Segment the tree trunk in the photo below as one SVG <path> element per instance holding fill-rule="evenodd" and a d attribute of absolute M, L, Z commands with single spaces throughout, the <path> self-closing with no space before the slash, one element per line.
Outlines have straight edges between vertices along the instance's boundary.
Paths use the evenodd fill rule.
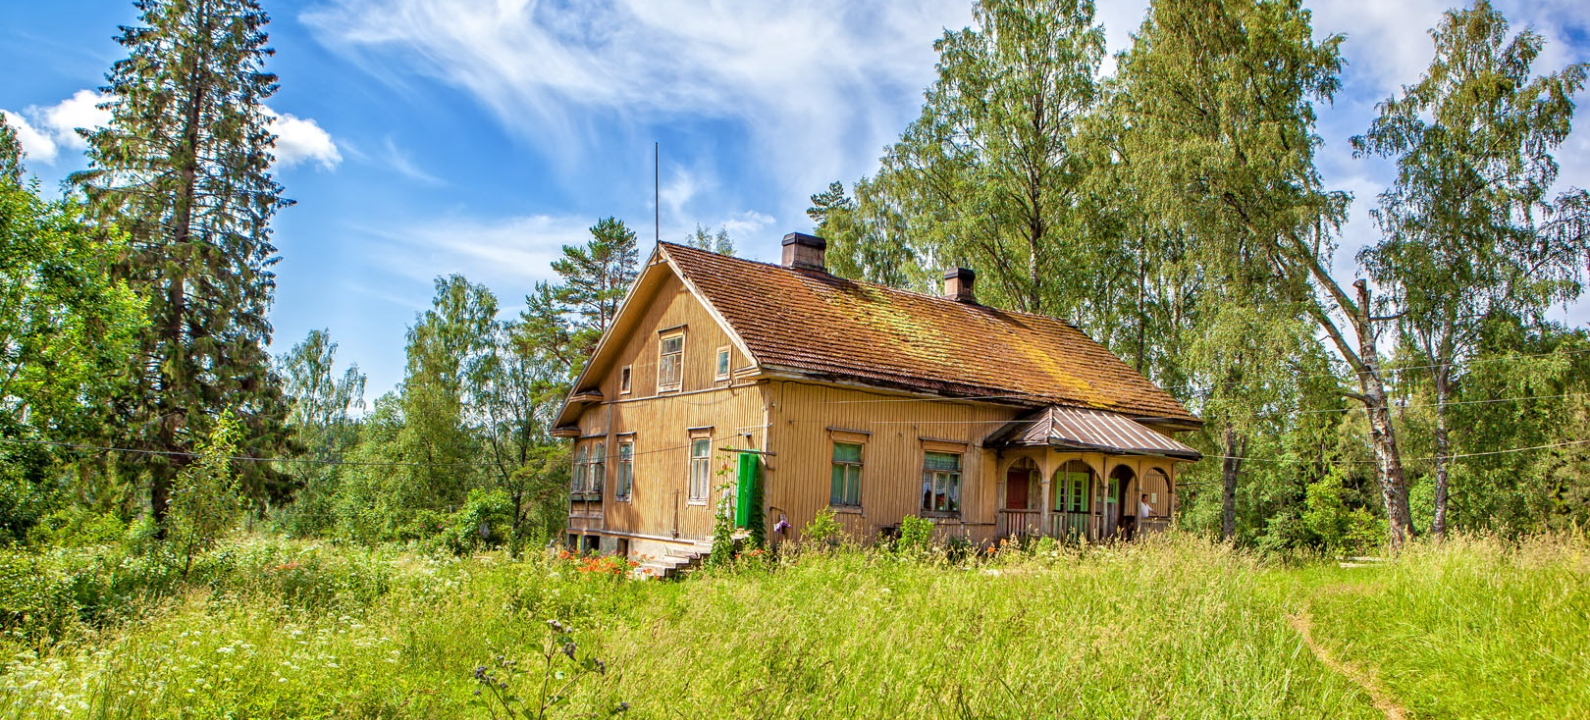
<path fill-rule="evenodd" d="M 1383 502 L 1387 514 L 1390 539 L 1394 549 L 1399 549 L 1412 532 L 1411 514 L 1409 509 L 1408 492 L 1378 356 L 1372 324 L 1370 296 L 1366 281 L 1360 280 L 1354 283 L 1358 293 L 1358 305 L 1355 312 L 1348 312 L 1353 322 L 1359 345 L 1357 373 L 1361 391 L 1360 400 L 1365 406 L 1370 424 L 1370 437 L 1377 464 Z"/>
<path fill-rule="evenodd" d="M 1234 538 L 1235 528 L 1236 490 L 1242 461 L 1246 444 L 1246 437 L 1240 435 L 1229 425 L 1224 431 L 1222 448 L 1224 456 L 1222 466 L 1223 492 L 1223 506 L 1222 539 L 1228 541 Z"/>
<path fill-rule="evenodd" d="M 1450 446 L 1447 422 L 1447 405 L 1450 394 L 1450 386 L 1448 378 L 1449 368 L 1433 368 L 1433 375 L 1436 393 L 1436 408 L 1435 443 L 1436 447 L 1435 468 L 1436 483 L 1434 497 L 1434 511 L 1431 529 L 1432 534 L 1437 537 L 1443 537 L 1446 531 L 1446 516 L 1449 492 L 1448 481 Z"/>

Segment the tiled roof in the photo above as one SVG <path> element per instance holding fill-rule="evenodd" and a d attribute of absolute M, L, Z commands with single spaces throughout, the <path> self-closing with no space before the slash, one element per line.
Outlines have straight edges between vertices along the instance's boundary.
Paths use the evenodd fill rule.
<path fill-rule="evenodd" d="M 1174 439 L 1158 433 L 1122 415 L 1106 412 L 1076 408 L 1052 406 L 1023 416 L 989 437 L 985 444 L 995 447 L 1046 446 L 1075 451 L 1101 451 L 1106 453 L 1162 456 L 1196 461 L 1202 457 L 1198 451 Z"/>
<path fill-rule="evenodd" d="M 1195 423 L 1200 422 L 1175 399 L 1076 328 L 1060 320 L 847 280 L 819 272 L 739 259 L 663 242 L 660 247 L 744 342 L 758 364 L 880 386 L 959 397 L 977 397 L 1026 406 L 1055 405 L 1106 410 L 1141 419 Z"/>

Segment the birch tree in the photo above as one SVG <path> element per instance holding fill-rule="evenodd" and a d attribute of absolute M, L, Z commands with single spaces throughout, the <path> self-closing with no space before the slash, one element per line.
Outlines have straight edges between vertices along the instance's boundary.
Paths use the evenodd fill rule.
<path fill-rule="evenodd" d="M 1398 317 L 1403 342 L 1414 351 L 1434 394 L 1435 495 L 1431 531 L 1438 536 L 1446 532 L 1451 448 L 1449 406 L 1465 360 L 1474 353 L 1488 318 L 1506 317 L 1538 323 L 1549 306 L 1580 297 L 1580 273 L 1590 248 L 1590 203 L 1584 190 L 1572 189 L 1549 198 L 1559 170 L 1552 153 L 1569 137 L 1575 108 L 1574 97 L 1586 80 L 1586 65 L 1577 63 L 1551 75 L 1532 77 L 1532 66 L 1544 47 L 1544 38 L 1530 29 L 1510 37 L 1506 18 L 1482 0 L 1467 9 L 1448 11 L 1433 32 L 1435 57 L 1421 80 L 1381 103 L 1367 134 L 1352 139 L 1355 154 L 1396 158 L 1397 180 L 1379 196 L 1373 216 L 1386 238 L 1362 253 L 1362 260 Z"/>

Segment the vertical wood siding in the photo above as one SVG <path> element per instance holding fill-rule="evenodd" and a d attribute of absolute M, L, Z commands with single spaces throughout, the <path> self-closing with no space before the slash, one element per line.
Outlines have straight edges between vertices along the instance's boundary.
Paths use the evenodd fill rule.
<path fill-rule="evenodd" d="M 731 345 L 727 334 L 675 277 L 668 277 L 629 336 L 623 339 L 614 362 L 597 383 L 605 400 L 585 410 L 578 421 L 584 444 L 600 439 L 607 444 L 603 499 L 603 529 L 611 534 L 674 538 L 684 541 L 704 541 L 710 537 L 716 503 L 723 493 L 717 486 L 732 481 L 734 457 L 724 447 L 760 449 L 766 447 L 764 390 L 742 375 L 731 382 L 714 379 L 717 348 Z M 691 428 L 711 428 L 713 480 L 706 503 L 694 504 L 687 500 Z M 683 326 L 686 332 L 681 390 L 657 395 L 659 331 Z M 625 433 L 634 433 L 635 446 L 633 491 L 630 500 L 622 501 L 615 496 L 618 467 L 618 441 Z M 632 393 L 620 395 L 619 374 L 624 366 L 632 366 Z M 731 346 L 731 367 L 740 372 L 749 361 Z"/>
<path fill-rule="evenodd" d="M 782 515 L 794 527 L 782 539 L 798 539 L 800 531 L 830 500 L 833 431 L 866 433 L 861 474 L 861 513 L 840 513 L 841 525 L 859 540 L 870 540 L 883 528 L 897 525 L 908 515 L 922 515 L 922 481 L 924 442 L 963 442 L 960 518 L 933 517 L 940 535 L 964 537 L 977 542 L 993 538 L 994 529 L 996 454 L 979 446 L 984 438 L 1014 417 L 1018 410 L 1000 406 L 907 397 L 860 390 L 792 382 L 773 382 L 768 394 L 772 404 L 769 448 L 775 452 L 767 478 L 768 521 L 775 524 Z"/>

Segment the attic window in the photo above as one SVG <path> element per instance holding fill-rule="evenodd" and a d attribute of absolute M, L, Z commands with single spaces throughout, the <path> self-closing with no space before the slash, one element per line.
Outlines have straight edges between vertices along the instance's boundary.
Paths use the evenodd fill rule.
<path fill-rule="evenodd" d="M 728 380 L 730 377 L 730 361 L 731 355 L 729 347 L 725 346 L 717 349 L 715 364 L 715 380 Z"/>
<path fill-rule="evenodd" d="M 664 336 L 660 339 L 658 374 L 658 392 L 675 391 L 681 390 L 684 343 L 684 332 L 680 331 Z"/>
<path fill-rule="evenodd" d="M 620 375 L 620 394 L 630 394 L 632 391 L 632 367 L 627 365 L 621 368 Z"/>

